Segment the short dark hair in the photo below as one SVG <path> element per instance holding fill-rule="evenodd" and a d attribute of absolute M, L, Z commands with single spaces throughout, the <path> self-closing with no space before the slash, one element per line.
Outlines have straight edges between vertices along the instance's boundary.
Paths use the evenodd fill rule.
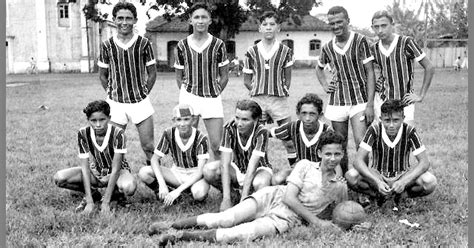
<path fill-rule="evenodd" d="M 265 11 L 259 18 L 260 23 L 261 23 L 267 18 L 275 18 L 275 19 L 278 24 L 281 23 L 281 19 L 277 13 L 273 11 Z"/>
<path fill-rule="evenodd" d="M 333 6 L 335 7 L 331 7 L 328 11 L 327 15 L 335 15 L 339 13 L 343 13 L 347 20 L 348 19 L 349 19 L 348 13 L 346 9 L 344 7 L 340 6 Z"/>
<path fill-rule="evenodd" d="M 301 98 L 298 102 L 296 106 L 296 113 L 299 114 L 301 110 L 302 105 L 305 104 L 313 104 L 317 109 L 319 114 L 321 114 L 323 109 L 323 102 L 321 98 L 316 94 L 312 93 L 307 93 L 306 95 Z"/>
<path fill-rule="evenodd" d="M 388 19 L 392 25 L 394 22 L 392 15 L 387 11 L 386 10 L 382 10 L 380 11 L 375 12 L 372 18 L 372 23 L 373 23 L 375 19 L 379 19 L 384 17 Z"/>
<path fill-rule="evenodd" d="M 92 114 L 96 112 L 103 112 L 106 116 L 110 116 L 110 107 L 108 103 L 106 101 L 102 100 L 95 100 L 97 101 L 90 102 L 83 110 L 87 117 L 89 119 Z"/>
<path fill-rule="evenodd" d="M 391 99 L 384 102 L 381 107 L 381 113 L 384 114 L 391 114 L 397 112 L 401 112 L 403 113 L 405 105 L 401 100 L 400 100 Z"/>
<path fill-rule="evenodd" d="M 334 144 L 340 144 L 344 151 L 344 148 L 345 140 L 343 136 L 337 132 L 329 129 L 329 130 L 326 131 L 322 133 L 319 139 L 317 150 L 322 150 L 322 149 L 325 145 Z"/>
<path fill-rule="evenodd" d="M 186 11 L 189 17 L 190 18 L 195 11 L 199 9 L 203 9 L 207 11 L 208 12 L 210 17 L 212 17 L 212 14 L 210 8 L 206 3 L 202 2 L 196 2 Z"/>
<path fill-rule="evenodd" d="M 246 99 L 240 100 L 239 100 L 236 105 L 236 109 L 244 110 L 249 111 L 253 114 L 251 115 L 254 120 L 258 120 L 261 118 L 262 114 L 262 110 L 258 103 L 254 102 L 256 101 Z"/>
<path fill-rule="evenodd" d="M 137 18 L 137 12 L 136 8 L 132 3 L 128 2 L 120 2 L 116 4 L 113 9 L 112 12 L 113 17 L 115 18 L 118 11 L 122 9 L 129 10 L 131 11 L 135 19 Z"/>

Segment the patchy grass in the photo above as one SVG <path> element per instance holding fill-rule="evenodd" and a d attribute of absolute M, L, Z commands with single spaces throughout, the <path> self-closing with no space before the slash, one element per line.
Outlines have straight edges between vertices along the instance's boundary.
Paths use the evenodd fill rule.
<path fill-rule="evenodd" d="M 100 85 L 97 74 L 48 74 L 37 76 L 16 75 L 7 77 L 7 83 L 29 83 L 7 88 L 6 113 L 7 172 L 6 177 L 7 243 L 9 247 L 23 246 L 32 247 L 42 246 L 53 247 L 143 247 L 156 246 L 156 237 L 149 238 L 146 232 L 148 225 L 155 220 L 169 220 L 217 210 L 220 202 L 220 194 L 214 189 L 205 203 L 196 205 L 188 198 L 182 199 L 177 205 L 166 208 L 154 198 L 151 191 L 140 183 L 135 195 L 129 199 L 132 204 L 128 207 L 119 207 L 111 219 L 99 219 L 97 214 L 90 217 L 72 213 L 82 197 L 55 186 L 52 181 L 53 174 L 58 170 L 78 165 L 76 137 L 77 129 L 87 124 L 82 109 L 89 101 L 104 98 L 104 92 Z M 386 208 L 369 210 L 369 220 L 374 223 L 374 230 L 365 232 L 347 232 L 340 234 L 301 226 L 277 237 L 261 239 L 251 243 L 235 243 L 236 246 L 281 247 L 358 246 L 444 246 L 467 247 L 468 194 L 467 131 L 467 72 L 455 72 L 446 70 L 437 72 L 426 100 L 416 106 L 416 125 L 428 150 L 433 172 L 438 177 L 439 187 L 431 196 L 410 201 L 409 207 L 395 213 Z M 158 77 L 151 99 L 156 111 L 154 118 L 156 142 L 163 130 L 171 124 L 171 109 L 178 101 L 178 92 L 173 73 L 161 73 Z M 292 107 L 307 92 L 314 92 L 327 99 L 311 70 L 294 70 L 290 102 Z M 248 95 L 243 87 L 243 78 L 232 77 L 223 95 L 226 120 L 232 117 L 235 101 Z M 128 141 L 127 157 L 135 174 L 143 166 L 145 158 L 139 144 L 136 128 L 131 124 L 126 132 Z M 288 167 L 282 142 L 272 140 L 270 144 L 269 159 L 277 170 Z M 195 247 L 206 247 L 210 244 L 198 242 L 180 243 L 176 246 Z M 401 219 L 419 223 L 422 228 L 415 229 L 399 223 Z M 415 84 L 418 91 L 421 86 L 422 73 L 417 71 Z M 41 105 L 49 106 L 48 110 L 37 109 Z M 227 247 L 223 243 L 214 247 Z M 349 149 L 354 153 L 352 144 Z"/>

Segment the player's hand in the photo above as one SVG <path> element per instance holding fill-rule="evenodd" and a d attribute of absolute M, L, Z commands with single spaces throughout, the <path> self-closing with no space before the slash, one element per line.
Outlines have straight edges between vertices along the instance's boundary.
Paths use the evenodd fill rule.
<path fill-rule="evenodd" d="M 87 203 L 86 207 L 84 208 L 83 213 L 87 215 L 91 214 L 94 209 L 95 205 L 94 203 Z"/>
<path fill-rule="evenodd" d="M 181 192 L 177 190 L 174 190 L 172 191 L 168 194 L 165 196 L 164 201 L 165 206 L 169 206 L 172 205 L 172 204 L 175 200 L 177 198 L 180 196 Z"/>
<path fill-rule="evenodd" d="M 168 185 L 166 185 L 161 186 L 160 184 L 159 189 L 158 197 L 160 200 L 164 200 L 167 195 L 169 194 L 169 190 L 167 186 Z"/>
<path fill-rule="evenodd" d="M 398 180 L 394 182 L 392 186 L 391 190 L 397 193 L 397 194 L 401 194 L 405 189 L 406 188 L 406 184 L 401 180 Z"/>
<path fill-rule="evenodd" d="M 367 125 L 369 125 L 373 122 L 374 118 L 374 109 L 373 105 L 367 105 L 366 109 L 365 110 L 365 121 Z"/>
<path fill-rule="evenodd" d="M 232 207 L 232 203 L 230 199 L 228 200 L 223 200 L 221 203 L 220 208 L 220 212 L 224 211 Z"/>
<path fill-rule="evenodd" d="M 422 98 L 416 94 L 414 93 L 408 93 L 406 94 L 405 94 L 403 99 L 402 102 L 406 105 L 413 104 L 417 102 L 422 102 Z"/>
<path fill-rule="evenodd" d="M 379 181 L 377 184 L 378 190 L 381 194 L 385 196 L 389 194 L 391 192 L 391 188 L 388 185 L 388 184 L 383 181 Z"/>
<path fill-rule="evenodd" d="M 329 94 L 335 91 L 336 89 L 336 83 L 334 82 L 330 82 L 325 89 L 324 89 L 327 94 Z"/>
<path fill-rule="evenodd" d="M 385 78 L 382 76 L 380 76 L 377 80 L 375 84 L 375 91 L 378 92 L 382 92 L 383 86 L 383 82 L 384 84 Z"/>

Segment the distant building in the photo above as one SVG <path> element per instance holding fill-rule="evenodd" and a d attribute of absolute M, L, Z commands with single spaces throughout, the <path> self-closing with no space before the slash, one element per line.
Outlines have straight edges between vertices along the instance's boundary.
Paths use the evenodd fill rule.
<path fill-rule="evenodd" d="M 324 22 L 314 17 L 308 15 L 303 17 L 302 24 L 298 26 L 293 23 L 286 22 L 282 23 L 282 27 L 277 39 L 288 45 L 294 52 L 295 62 L 296 66 L 315 66 L 319 57 L 321 51 L 322 45 L 330 40 L 333 36 L 329 26 Z M 151 39 L 154 45 L 155 57 L 157 58 L 159 66 L 164 67 L 172 67 L 174 63 L 174 50 L 179 40 L 184 38 L 189 35 L 189 23 L 178 18 L 174 18 L 169 22 L 162 17 L 157 17 L 146 25 L 146 36 Z M 259 22 L 256 18 L 249 18 L 241 27 L 239 32 L 234 39 L 228 40 L 226 43 L 227 50 L 230 58 L 237 56 L 242 60 L 248 47 L 260 41 L 261 34 L 258 32 Z"/>

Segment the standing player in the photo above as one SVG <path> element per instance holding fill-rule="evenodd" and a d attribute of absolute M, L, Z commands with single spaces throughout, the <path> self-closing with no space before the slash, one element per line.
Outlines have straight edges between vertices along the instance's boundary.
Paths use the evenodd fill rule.
<path fill-rule="evenodd" d="M 251 100 L 239 100 L 236 105 L 235 118 L 224 125 L 224 133 L 220 149 L 222 156 L 221 160 L 212 162 L 205 165 L 203 171 L 205 179 L 212 185 L 218 188 L 222 188 L 223 196 L 220 208 L 222 211 L 232 206 L 231 197 L 231 187 L 235 189 L 241 189 L 241 200 L 248 196 L 252 186 L 255 192 L 271 184 L 271 179 L 273 174 L 271 165 L 268 160 L 266 153 L 268 142 L 268 133 L 262 124 L 259 123 L 262 113 L 260 106 L 255 102 Z"/>
<path fill-rule="evenodd" d="M 273 128 L 270 131 L 271 136 L 283 140 L 290 141 L 296 149 L 293 155 L 296 159 L 298 161 L 305 159 L 312 162 L 319 162 L 320 160 L 317 154 L 317 147 L 321 134 L 329 129 L 328 125 L 319 120 L 320 117 L 323 113 L 323 102 L 316 94 L 308 93 L 298 101 L 296 108 L 296 112 L 298 116 L 298 120 L 286 123 L 281 126 Z M 286 181 L 286 177 L 292 172 L 293 165 L 291 169 L 282 170 L 274 175 L 272 179 L 272 185 L 276 185 L 284 183 Z M 341 168 L 337 167 L 338 176 L 343 176 L 342 173 Z"/>
<path fill-rule="evenodd" d="M 402 194 L 412 197 L 424 196 L 433 192 L 437 183 L 436 177 L 428 171 L 430 164 L 427 155 L 426 149 L 414 127 L 404 122 L 404 105 L 401 100 L 388 100 L 381 105 L 381 122 L 374 122 L 368 129 L 360 146 L 354 166 L 354 169 L 349 170 L 346 174 L 346 178 L 350 187 L 357 191 L 378 199 L 378 204 L 382 205 L 390 195 L 394 196 L 395 203 L 398 204 Z M 409 158 L 410 150 L 419 162 L 416 166 L 410 166 L 409 162 Z M 371 151 L 374 165 L 369 169 L 366 162 Z"/>
<path fill-rule="evenodd" d="M 207 137 L 198 130 L 192 127 L 194 115 L 193 110 L 189 105 L 178 105 L 173 110 L 173 117 L 174 127 L 166 129 L 161 137 L 160 141 L 155 149 L 151 162 L 151 166 L 142 167 L 138 174 L 140 179 L 155 192 L 157 198 L 164 200 L 165 205 L 171 205 L 178 196 L 185 190 L 190 188 L 194 199 L 200 201 L 206 198 L 209 188 L 209 184 L 203 179 L 202 168 L 209 157 L 208 150 Z M 160 165 L 160 161 L 165 155 L 171 153 L 174 163 L 171 168 Z M 169 193 L 167 184 L 177 188 Z"/>
<path fill-rule="evenodd" d="M 332 122 L 333 129 L 341 134 L 346 138 L 346 143 L 348 137 L 349 119 L 351 124 L 355 143 L 357 150 L 368 125 L 373 121 L 374 109 L 374 95 L 375 79 L 372 61 L 373 57 L 370 52 L 370 48 L 367 40 L 363 35 L 349 30 L 349 18 L 346 9 L 340 6 L 336 6 L 329 9 L 328 14 L 328 22 L 335 36 L 332 40 L 323 46 L 316 72 L 317 77 L 323 88 L 329 95 L 329 102 L 325 114 L 326 118 Z M 325 65 L 330 63 L 334 71 L 332 81 L 328 84 L 324 71 Z M 347 153 L 341 164 L 344 174 L 348 169 Z"/>
<path fill-rule="evenodd" d="M 180 90 L 179 103 L 188 104 L 194 108 L 195 114 L 202 117 L 207 130 L 211 148 L 211 161 L 219 159 L 219 153 L 218 149 L 222 134 L 223 118 L 223 109 L 221 97 L 220 95 L 228 83 L 228 68 L 229 60 L 227 59 L 226 50 L 224 42 L 208 33 L 208 28 L 212 21 L 210 11 L 205 3 L 196 3 L 189 9 L 190 23 L 193 28 L 193 33 L 186 38 L 178 42 L 175 65 L 176 73 L 177 85 Z M 199 121 L 199 116 L 194 124 L 196 128 Z"/>
<path fill-rule="evenodd" d="M 109 123 L 110 119 L 110 106 L 104 101 L 100 100 L 89 103 L 83 111 L 86 114 L 89 126 L 81 128 L 78 133 L 79 158 L 81 159 L 81 166 L 77 167 L 60 170 L 54 176 L 54 182 L 59 187 L 77 191 L 84 192 L 85 196 L 80 205 L 76 208 L 76 212 L 84 210 L 85 213 L 90 213 L 94 208 L 94 201 L 98 201 L 102 200 L 101 207 L 101 213 L 109 213 L 110 209 L 109 204 L 112 198 L 116 198 L 120 193 L 127 195 L 133 195 L 136 189 L 136 182 L 133 176 L 130 172 L 130 168 L 124 157 L 126 149 L 124 130 Z M 101 193 L 96 189 L 101 187 L 106 187 L 105 196 L 101 198 Z"/>
<path fill-rule="evenodd" d="M 156 80 L 156 69 L 152 46 L 148 39 L 133 33 L 133 29 L 134 25 L 137 21 L 137 13 L 134 5 L 127 2 L 119 2 L 114 7 L 112 12 L 114 21 L 117 27 L 117 35 L 103 42 L 101 46 L 100 55 L 98 63 L 100 70 L 100 80 L 104 89 L 107 91 L 107 101 L 111 107 L 111 121 L 123 129 L 125 129 L 130 119 L 137 127 L 142 148 L 146 155 L 148 165 L 153 154 L 154 144 L 153 116 L 154 110 L 148 96 Z"/>
<path fill-rule="evenodd" d="M 342 136 L 331 130 L 322 134 L 317 151 L 321 159 L 321 163 L 308 163 L 306 159 L 297 163 L 294 170 L 288 178 L 288 184 L 264 188 L 246 198 L 239 204 L 221 213 L 207 213 L 175 221 L 170 227 L 177 229 L 184 229 L 196 227 L 206 227 L 212 229 L 203 231 L 181 231 L 176 234 L 164 234 L 159 237 L 159 245 L 164 245 L 178 241 L 186 241 L 193 240 L 213 242 L 231 242 L 239 240 L 253 240 L 259 237 L 272 236 L 286 232 L 291 228 L 304 222 L 323 229 L 337 228 L 331 221 L 320 218 L 321 214 L 327 210 L 331 210 L 330 205 L 339 203 L 347 199 L 347 186 L 345 182 L 337 177 L 335 169 L 339 164 L 343 156 L 344 151 L 343 146 L 344 140 Z M 159 222 L 152 224 L 149 229 L 151 235 L 170 229 L 168 225 Z"/>
<path fill-rule="evenodd" d="M 434 69 L 426 55 L 411 37 L 395 34 L 393 18 L 387 11 L 378 11 L 373 15 L 372 22 L 372 28 L 379 38 L 379 41 L 371 47 L 375 58 L 374 62 L 381 68 L 381 77 L 378 81 L 384 82 L 378 88 L 382 89 L 375 96 L 375 108 L 376 118 L 380 118 L 380 107 L 383 102 L 388 99 L 401 99 L 406 106 L 404 110 L 405 121 L 411 125 L 414 120 L 415 103 L 422 102 L 425 97 L 432 80 Z M 419 62 L 424 70 L 423 83 L 419 94 L 414 93 L 413 85 L 414 83 L 414 60 Z"/>
<path fill-rule="evenodd" d="M 278 15 L 272 11 L 265 11 L 259 19 L 260 23 L 259 31 L 263 36 L 261 41 L 253 46 L 249 47 L 245 55 L 244 66 L 243 70 L 244 74 L 244 84 L 250 92 L 251 99 L 257 102 L 263 109 L 262 121 L 269 123 L 273 120 L 280 126 L 291 121 L 289 106 L 288 102 L 290 83 L 291 85 L 291 71 L 293 63 L 292 51 L 289 47 L 279 42 L 275 37 L 280 30 L 280 21 Z M 294 152 L 294 148 L 291 142 L 284 141 L 283 143 L 287 151 L 290 165 L 293 165 L 295 161 Z"/>

